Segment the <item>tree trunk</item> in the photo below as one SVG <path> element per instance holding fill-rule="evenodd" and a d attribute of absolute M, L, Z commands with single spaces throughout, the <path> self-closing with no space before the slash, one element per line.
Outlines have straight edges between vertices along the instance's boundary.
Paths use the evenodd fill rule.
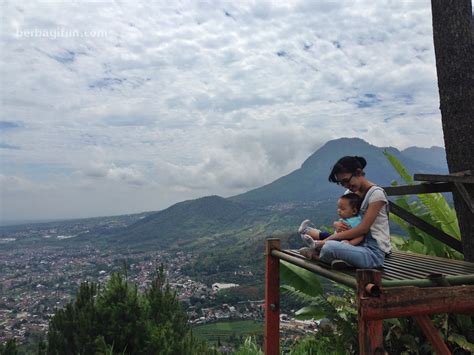
<path fill-rule="evenodd" d="M 433 32 L 442 122 L 448 167 L 451 173 L 468 170 L 474 170 L 474 29 L 472 14 L 472 5 L 470 0 L 431 0 L 432 10 Z M 465 260 L 474 261 L 474 217 L 460 194 L 455 190 L 453 197 L 461 232 Z M 467 190 L 474 199 L 474 187 L 471 183 Z"/>

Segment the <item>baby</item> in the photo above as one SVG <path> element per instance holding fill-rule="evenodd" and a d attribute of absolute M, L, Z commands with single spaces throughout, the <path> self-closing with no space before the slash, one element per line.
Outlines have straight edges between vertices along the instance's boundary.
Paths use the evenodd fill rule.
<path fill-rule="evenodd" d="M 361 199 L 356 193 L 347 193 L 340 197 L 337 204 L 337 211 L 340 218 L 339 221 L 347 224 L 352 228 L 361 223 L 362 218 L 359 213 L 361 203 Z M 325 232 L 318 229 L 309 227 L 311 221 L 307 219 L 302 222 L 298 230 L 304 242 L 312 249 L 320 250 L 319 240 L 323 240 L 331 235 L 331 233 Z M 364 236 L 360 236 L 349 240 L 342 241 L 353 245 L 357 245 L 363 240 Z"/>

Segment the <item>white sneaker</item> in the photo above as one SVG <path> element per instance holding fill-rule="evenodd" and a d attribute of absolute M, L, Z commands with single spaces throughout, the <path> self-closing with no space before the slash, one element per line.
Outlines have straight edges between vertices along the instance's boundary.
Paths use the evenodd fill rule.
<path fill-rule="evenodd" d="M 298 252 L 306 258 L 312 260 L 310 259 L 318 260 L 319 258 L 318 252 L 316 250 L 306 247 L 298 250 Z"/>
<path fill-rule="evenodd" d="M 315 241 L 310 235 L 306 234 L 300 234 L 303 241 L 309 248 L 314 249 L 315 249 Z"/>
<path fill-rule="evenodd" d="M 298 233 L 303 234 L 305 230 L 311 222 L 309 219 L 305 219 L 307 220 L 304 220 L 301 224 L 298 229 Z"/>

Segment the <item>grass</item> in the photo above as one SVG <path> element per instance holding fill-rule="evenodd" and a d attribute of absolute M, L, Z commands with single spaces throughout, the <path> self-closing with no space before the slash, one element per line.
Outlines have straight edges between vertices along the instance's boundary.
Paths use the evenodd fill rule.
<path fill-rule="evenodd" d="M 247 320 L 241 320 L 239 321 L 229 321 L 212 323 L 193 327 L 193 335 L 203 339 L 211 343 L 217 343 L 219 339 L 223 343 L 227 343 L 232 342 L 232 338 L 235 339 L 245 338 L 250 335 L 258 335 L 263 334 L 263 321 Z"/>

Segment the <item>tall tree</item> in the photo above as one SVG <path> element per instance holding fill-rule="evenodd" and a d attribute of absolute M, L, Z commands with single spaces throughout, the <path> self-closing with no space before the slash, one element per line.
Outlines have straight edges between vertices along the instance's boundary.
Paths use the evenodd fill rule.
<path fill-rule="evenodd" d="M 442 122 L 448 167 L 451 173 L 474 169 L 474 31 L 471 0 L 431 0 L 432 10 L 433 32 Z M 462 238 L 465 260 L 474 261 L 474 218 L 468 206 L 458 192 L 454 191 L 453 195 L 455 207 L 458 217 Z M 474 199 L 474 185 L 470 184 L 467 188 L 470 195 Z"/>
<path fill-rule="evenodd" d="M 19 353 L 16 346 L 16 341 L 13 339 L 9 339 L 4 345 L 0 344 L 0 355 L 18 355 Z"/>
<path fill-rule="evenodd" d="M 128 284 L 123 275 L 114 273 L 104 289 L 99 289 L 95 283 L 83 283 L 79 289 L 76 300 L 67 304 L 65 308 L 57 311 L 50 321 L 46 353 L 50 355 L 101 354 L 157 354 L 164 355 L 181 354 L 185 355 L 215 353 L 208 349 L 205 343 L 193 337 L 188 324 L 187 316 L 180 304 L 175 293 L 167 283 L 163 269 L 160 268 L 150 288 L 143 294 L 139 293 L 136 286 Z"/>

